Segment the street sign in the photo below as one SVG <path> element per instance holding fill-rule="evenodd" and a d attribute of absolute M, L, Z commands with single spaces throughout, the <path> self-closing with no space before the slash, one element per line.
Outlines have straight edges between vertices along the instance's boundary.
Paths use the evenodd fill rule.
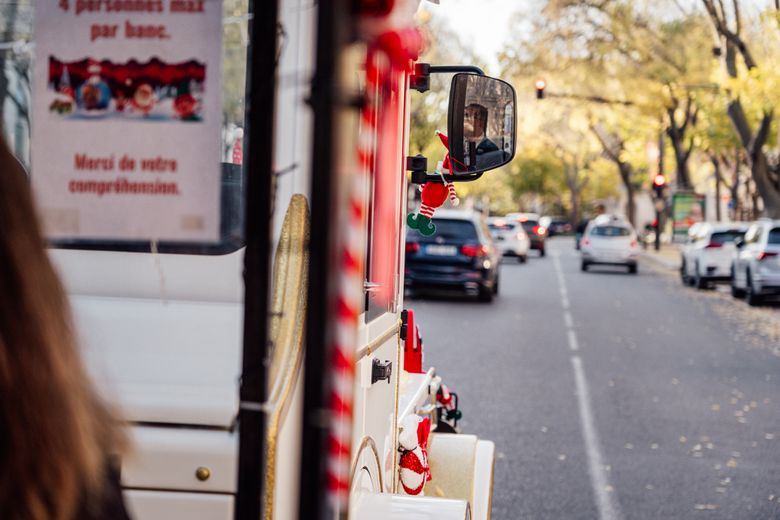
<path fill-rule="evenodd" d="M 672 218 L 673 238 L 677 240 L 686 236 L 689 229 L 694 223 L 703 221 L 705 216 L 705 196 L 692 193 L 675 193 L 672 197 Z"/>

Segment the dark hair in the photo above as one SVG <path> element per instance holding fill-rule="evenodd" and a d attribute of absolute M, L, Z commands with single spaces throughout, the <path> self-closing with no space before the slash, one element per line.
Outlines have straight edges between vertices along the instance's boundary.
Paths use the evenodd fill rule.
<path fill-rule="evenodd" d="M 85 374 L 78 352 L 67 297 L 46 252 L 44 240 L 34 206 L 28 178 L 4 142 L 0 137 L 0 468 L 0 509 L 4 520 L 72 520 L 78 511 L 100 499 L 106 477 L 108 454 L 122 446 L 122 436 L 114 419 L 97 397 Z"/>
<path fill-rule="evenodd" d="M 487 127 L 488 113 L 488 109 L 482 105 L 477 103 L 471 103 L 464 108 L 470 108 L 474 109 L 479 112 L 480 115 L 485 124 L 486 129 Z"/>

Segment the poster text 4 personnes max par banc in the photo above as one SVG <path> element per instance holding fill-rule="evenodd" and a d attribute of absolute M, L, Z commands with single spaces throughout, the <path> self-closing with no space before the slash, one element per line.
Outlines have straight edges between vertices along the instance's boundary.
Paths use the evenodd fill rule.
<path fill-rule="evenodd" d="M 54 239 L 173 240 L 213 242 L 219 239 L 221 88 L 222 0 L 37 0 L 35 14 L 36 56 L 33 87 L 32 181 L 44 221 L 47 236 Z"/>

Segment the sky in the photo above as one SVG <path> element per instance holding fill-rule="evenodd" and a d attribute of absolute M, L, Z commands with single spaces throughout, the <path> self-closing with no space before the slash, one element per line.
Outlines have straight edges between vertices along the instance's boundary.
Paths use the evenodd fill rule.
<path fill-rule="evenodd" d="M 489 66 L 490 73 L 496 74 L 498 70 L 497 55 L 509 37 L 509 25 L 513 14 L 522 8 L 524 4 L 541 3 L 527 0 L 523 1 L 515 0 L 440 0 L 440 6 L 427 2 L 423 3 L 423 7 L 431 13 L 432 17 L 442 20 L 460 35 L 461 40 L 465 43 L 473 46 L 477 54 L 483 58 Z"/>

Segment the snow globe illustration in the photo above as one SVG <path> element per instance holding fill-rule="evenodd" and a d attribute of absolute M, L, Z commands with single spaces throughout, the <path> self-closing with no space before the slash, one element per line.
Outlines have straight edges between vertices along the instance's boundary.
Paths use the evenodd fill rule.
<path fill-rule="evenodd" d="M 101 66 L 96 62 L 90 64 L 87 69 L 89 74 L 88 80 L 76 89 L 76 102 L 81 114 L 88 116 L 101 116 L 107 113 L 112 97 L 110 86 L 101 78 Z"/>

